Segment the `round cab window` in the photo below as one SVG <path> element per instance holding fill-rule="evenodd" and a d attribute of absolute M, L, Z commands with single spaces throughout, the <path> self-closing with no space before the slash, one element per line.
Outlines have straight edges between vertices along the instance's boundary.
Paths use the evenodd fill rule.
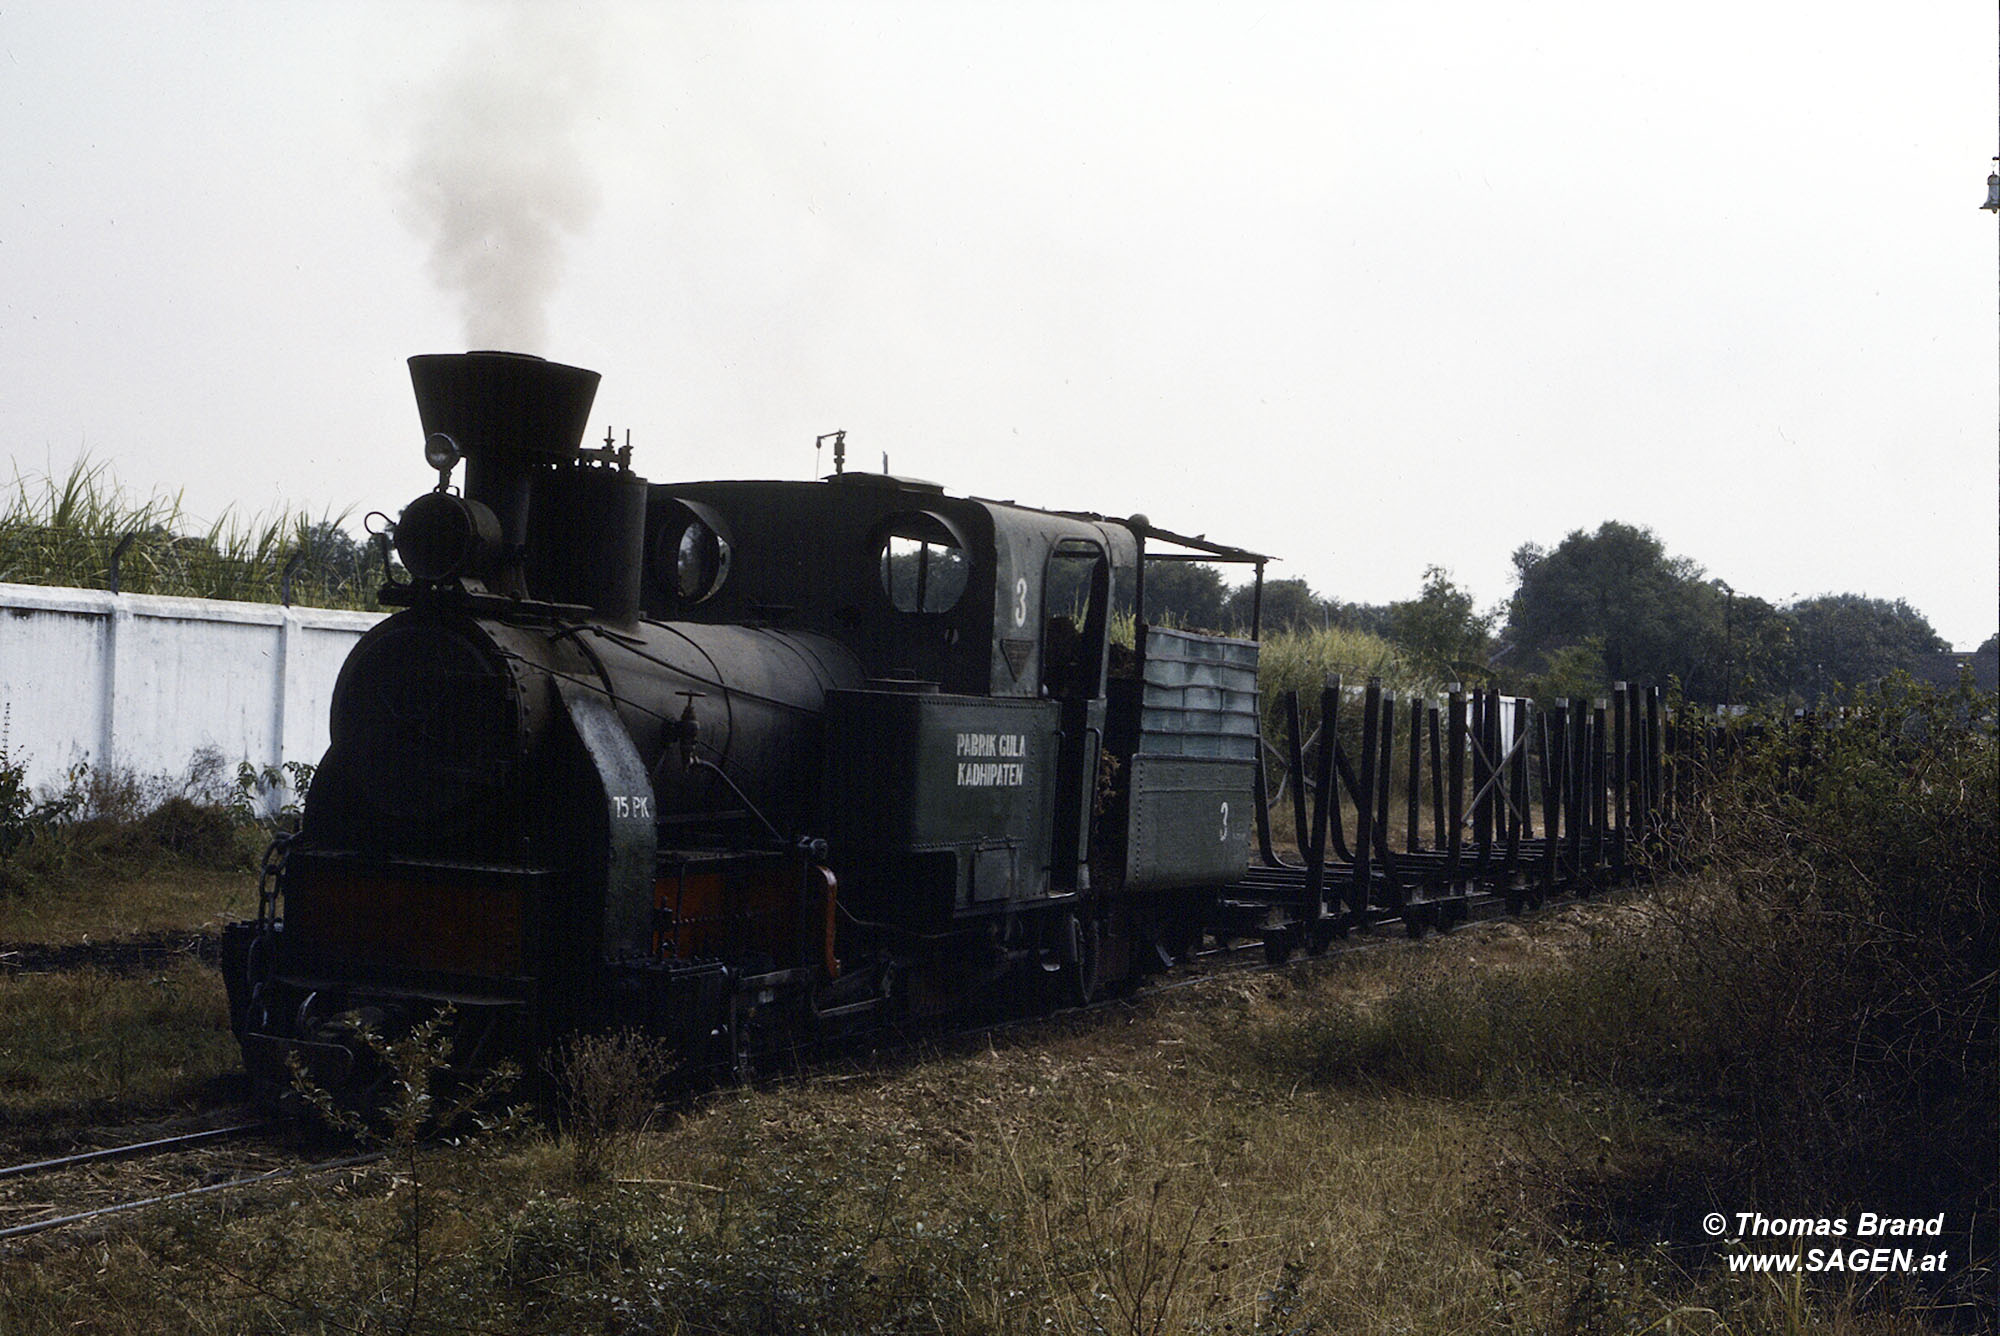
<path fill-rule="evenodd" d="M 965 592 L 969 576 L 969 562 L 959 539 L 935 516 L 920 514 L 898 517 L 889 527 L 877 548 L 881 588 L 897 611 L 918 613 L 942 613 L 954 607 Z"/>
<path fill-rule="evenodd" d="M 665 523 L 655 530 L 647 560 L 655 582 L 681 604 L 695 604 L 712 596 L 728 578 L 731 548 L 721 521 L 707 507 L 675 499 Z"/>
<path fill-rule="evenodd" d="M 682 530 L 675 554 L 675 591 L 682 598 L 693 602 L 704 598 L 719 585 L 725 568 L 727 549 L 717 533 L 706 524 L 696 518 Z"/>

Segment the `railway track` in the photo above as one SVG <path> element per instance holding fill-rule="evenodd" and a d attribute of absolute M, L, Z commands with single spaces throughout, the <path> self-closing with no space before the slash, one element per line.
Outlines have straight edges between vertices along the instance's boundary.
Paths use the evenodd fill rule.
<path fill-rule="evenodd" d="M 284 1125 L 272 1119 L 237 1117 L 222 1124 L 0 1167 L 0 1245 L 149 1208 L 289 1179 L 364 1167 L 384 1158 L 382 1150 L 358 1152 L 304 1164 L 275 1136 Z M 892 1066 L 919 1053 L 1052 1021 L 1072 1020 L 1112 1012 L 1213 980 L 1220 974 L 1259 973 L 1288 968 L 1309 957 L 1329 962 L 1358 952 L 1384 948 L 1437 927 L 1435 916 L 1419 910 L 1408 919 L 1394 910 L 1375 913 L 1364 930 L 1302 944 L 1299 950 L 1272 951 L 1270 941 L 1253 936 L 1218 942 L 1189 952 L 1175 968 L 1130 993 L 1077 1006 L 994 1017 L 947 1029 L 890 1027 L 867 1037 L 865 1067 Z M 788 1059 L 763 1068 L 771 1084 L 809 1078 L 832 1063 L 857 1061 L 854 1035 L 814 1052 L 792 1049 Z M 1451 921 L 1471 925 L 1509 917 L 1518 906 L 1519 894 L 1494 889 L 1463 897 L 1464 912 Z M 129 1190 L 134 1180 L 147 1185 L 137 1196 Z M 118 1165 L 118 1176 L 108 1180 L 102 1171 Z"/>
<path fill-rule="evenodd" d="M 220 1191 L 288 1173 L 282 1149 L 263 1136 L 278 1128 L 270 1119 L 241 1117 L 226 1123 L 0 1166 L 0 1242 L 150 1205 Z M 133 1184 L 143 1185 L 144 1191 L 133 1196 Z"/>
<path fill-rule="evenodd" d="M 94 943 L 88 941 L 56 945 L 28 942 L 0 942 L 0 975 L 57 973 L 92 968 L 112 974 L 132 974 L 153 971 L 186 960 L 213 966 L 220 962 L 220 934 L 209 932 L 159 931 Z"/>
<path fill-rule="evenodd" d="M 267 1119 L 232 1124 L 161 1138 L 80 1152 L 68 1155 L 0 1167 L 0 1180 L 58 1171 L 113 1160 L 160 1154 L 242 1136 L 271 1128 L 273 1124 Z"/>
<path fill-rule="evenodd" d="M 277 1180 L 312 1175 L 371 1164 L 384 1158 L 387 1152 L 373 1151 L 303 1166 L 286 1165 L 255 1173 L 133 1199 L 119 1200 L 66 1214 L 48 1215 L 0 1228 L 0 1243 L 68 1226 L 84 1224 L 118 1214 L 248 1187 Z"/>

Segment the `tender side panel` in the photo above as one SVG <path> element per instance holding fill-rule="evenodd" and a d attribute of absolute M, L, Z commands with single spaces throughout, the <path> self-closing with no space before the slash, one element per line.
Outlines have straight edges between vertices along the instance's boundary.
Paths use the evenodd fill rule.
<path fill-rule="evenodd" d="M 1248 867 L 1258 746 L 1257 643 L 1151 627 L 1146 630 L 1136 747 L 1131 759 L 1126 879 L 1128 890 L 1147 890 L 1232 883 L 1242 878 Z"/>
<path fill-rule="evenodd" d="M 1243 878 L 1249 863 L 1249 834 L 1254 824 L 1254 765 L 1246 762 L 1139 755 L 1133 758 L 1130 785 L 1131 808 L 1127 876 L 1129 890 L 1154 890 L 1233 883 Z"/>

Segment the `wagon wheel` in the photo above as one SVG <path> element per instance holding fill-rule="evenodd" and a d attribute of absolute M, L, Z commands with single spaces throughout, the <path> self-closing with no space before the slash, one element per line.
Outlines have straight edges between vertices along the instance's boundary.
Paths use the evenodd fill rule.
<path fill-rule="evenodd" d="M 1406 935 L 1413 940 L 1420 939 L 1431 929 L 1439 925 L 1438 906 L 1428 903 L 1405 903 L 1402 914 Z"/>
<path fill-rule="evenodd" d="M 1172 968 L 1185 962 L 1199 945 L 1208 915 L 1208 903 L 1201 891 L 1181 895 L 1162 915 L 1148 923 L 1144 931 L 1156 968 L 1163 970 Z"/>
<path fill-rule="evenodd" d="M 1306 943 L 1308 954 L 1314 956 L 1323 955 L 1335 939 L 1346 937 L 1346 927 L 1344 917 L 1340 915 L 1323 915 L 1306 926 Z"/>
<path fill-rule="evenodd" d="M 1093 1000 L 1102 985 L 1102 926 L 1094 918 L 1085 923 L 1074 914 L 1067 916 L 1065 931 L 1068 937 L 1065 953 L 1065 967 L 1061 973 L 1064 1001 L 1070 1005 L 1085 1006 Z"/>

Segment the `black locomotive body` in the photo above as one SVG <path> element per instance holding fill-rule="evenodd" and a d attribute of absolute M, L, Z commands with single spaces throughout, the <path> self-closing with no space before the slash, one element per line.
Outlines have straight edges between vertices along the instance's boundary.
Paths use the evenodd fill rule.
<path fill-rule="evenodd" d="M 834 1026 L 874 1011 L 942 1009 L 1024 979 L 1084 997 L 1132 978 L 1198 934 L 1208 905 L 1248 868 L 1257 761 L 1256 643 L 1138 626 L 1130 650 L 1112 636 L 1142 581 L 1148 542 L 1263 567 L 1258 556 L 1120 520 L 955 497 L 926 482 L 848 471 L 817 482 L 649 484 L 630 471 L 629 451 L 581 446 L 596 375 L 529 357 L 480 353 L 411 359 L 436 488 L 404 510 L 394 540 L 412 579 L 384 595 L 407 606 L 361 639 L 337 682 L 328 749 L 257 921 L 231 926 L 224 943 L 232 1018 L 253 1075 L 281 1083 L 294 1057 L 330 1083 L 367 1079 L 357 1022 L 389 1031 L 451 1004 L 465 1033 L 459 1057 L 474 1066 L 531 1054 L 573 1029 L 632 1024 L 674 1037 L 701 1059 L 741 1064 L 766 1032 Z"/>

